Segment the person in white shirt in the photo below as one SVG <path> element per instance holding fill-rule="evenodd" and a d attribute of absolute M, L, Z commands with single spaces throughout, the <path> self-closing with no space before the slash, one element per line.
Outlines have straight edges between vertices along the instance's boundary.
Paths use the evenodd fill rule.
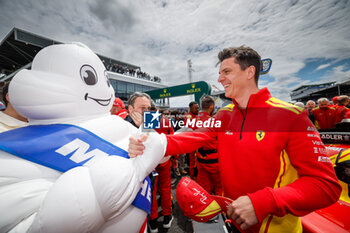
<path fill-rule="evenodd" d="M 0 111 L 0 133 L 9 130 L 21 127 L 27 126 L 28 125 L 27 121 L 28 122 L 26 118 L 20 114 L 15 110 L 10 102 L 8 92 L 9 83 L 8 81 L 3 88 L 2 93 L 2 98 L 4 103 L 6 107 L 3 111 Z"/>

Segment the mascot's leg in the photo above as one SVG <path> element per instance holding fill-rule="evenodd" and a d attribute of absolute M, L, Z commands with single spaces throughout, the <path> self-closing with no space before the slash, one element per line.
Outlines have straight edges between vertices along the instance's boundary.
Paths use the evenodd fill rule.
<path fill-rule="evenodd" d="M 133 206 L 130 206 L 129 208 L 125 210 L 122 214 L 115 218 L 105 223 L 102 228 L 97 232 L 99 233 L 114 233 L 118 232 L 127 233 L 137 233 L 139 232 L 147 217 L 147 213 Z"/>
<path fill-rule="evenodd" d="M 66 172 L 57 180 L 49 191 L 38 212 L 29 232 L 57 233 L 68 232 L 72 233 L 91 232 L 96 232 L 107 222 L 119 217 L 125 210 L 129 208 L 136 195 L 140 189 L 142 182 L 139 181 L 139 174 L 135 171 L 136 167 L 131 159 L 127 159 L 117 156 L 110 156 L 92 164 L 88 167 L 77 167 Z M 141 220 L 139 228 L 144 221 Z M 131 224 L 133 219 L 129 219 Z"/>
<path fill-rule="evenodd" d="M 90 175 L 89 168 L 83 167 L 77 167 L 63 174 L 55 183 L 49 191 L 41 206 L 29 231 L 31 233 L 56 233 L 69 232 L 73 233 L 84 232 L 93 232 L 99 229 L 103 224 L 105 222 L 96 198 Z"/>

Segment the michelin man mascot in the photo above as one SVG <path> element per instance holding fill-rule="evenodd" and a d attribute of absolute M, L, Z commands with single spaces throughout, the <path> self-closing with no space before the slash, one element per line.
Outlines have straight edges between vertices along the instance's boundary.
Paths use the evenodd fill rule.
<path fill-rule="evenodd" d="M 9 131 L 0 134 L 0 232 L 41 232 L 45 233 L 120 232 L 144 232 L 147 215 L 150 209 L 151 191 L 147 176 L 163 158 L 166 141 L 165 136 L 152 132 L 145 143 L 149 145 L 144 155 L 129 159 L 127 151 L 129 136 L 138 134 L 138 129 L 119 117 L 110 115 L 109 111 L 113 105 L 114 91 L 108 80 L 105 68 L 98 56 L 81 43 L 68 44 L 52 45 L 41 50 L 34 59 L 31 70 L 21 70 L 12 80 L 9 89 L 9 96 L 14 107 L 17 111 L 28 118 L 30 126 Z"/>

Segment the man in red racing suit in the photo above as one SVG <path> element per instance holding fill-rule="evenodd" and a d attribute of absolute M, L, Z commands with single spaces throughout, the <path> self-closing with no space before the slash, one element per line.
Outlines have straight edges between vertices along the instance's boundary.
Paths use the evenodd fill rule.
<path fill-rule="evenodd" d="M 162 214 L 164 217 L 163 224 L 163 228 L 170 228 L 173 220 L 172 213 L 172 205 L 171 182 L 171 161 L 170 159 L 160 164 L 155 168 L 158 174 L 155 178 L 154 185 L 152 191 L 152 201 L 150 219 L 150 233 L 158 232 L 158 221 L 157 223 L 158 215 L 158 211 L 157 192 L 160 194 Z M 159 129 L 154 129 L 160 134 L 174 134 L 174 131 L 169 119 L 163 115 L 161 118 L 161 124 Z"/>
<path fill-rule="evenodd" d="M 313 109 L 312 112 L 315 118 L 315 125 L 317 129 L 326 129 L 335 128 L 336 112 L 335 108 L 329 106 L 329 102 L 327 98 L 320 98 L 318 101 L 318 107 Z"/>
<path fill-rule="evenodd" d="M 300 108 L 288 104 L 270 96 L 268 90 L 264 88 L 254 95 L 250 96 L 248 107 L 244 110 L 238 108 L 236 103 L 217 112 L 216 119 L 222 122 L 221 128 L 207 132 L 188 132 L 168 137 L 167 154 L 185 153 L 200 147 L 217 139 L 218 143 L 219 163 L 224 195 L 234 200 L 247 194 L 253 205 L 259 223 L 247 229 L 247 232 L 301 232 L 301 223 L 299 217 L 320 208 L 330 205 L 338 199 L 340 190 L 334 171 L 318 133 L 308 118 L 307 113 Z"/>
<path fill-rule="evenodd" d="M 217 139 L 218 143 L 219 164 L 224 196 L 228 197 L 234 200 L 228 207 L 227 214 L 239 228 L 243 232 L 302 232 L 300 217 L 317 209 L 323 208 L 332 204 L 338 200 L 341 190 L 331 163 L 324 146 L 316 129 L 309 119 L 306 111 L 298 107 L 291 105 L 271 96 L 266 88 L 259 90 L 257 86 L 261 64 L 261 59 L 259 54 L 251 48 L 242 46 L 225 49 L 219 53 L 220 68 L 218 80 L 225 89 L 225 96 L 233 99 L 233 104 L 228 106 L 217 113 L 216 120 L 221 122 L 221 127 L 215 128 L 199 129 L 200 132 L 188 132 L 180 134 L 167 136 L 167 154 L 177 154 L 195 150 Z M 130 138 L 129 154 L 136 155 L 141 153 L 140 141 Z"/>
<path fill-rule="evenodd" d="M 195 129 L 195 127 L 191 127 L 191 124 L 187 124 L 188 121 L 194 121 L 198 118 L 197 117 L 199 110 L 199 105 L 197 102 L 193 101 L 189 103 L 189 114 L 186 116 L 185 121 L 185 125 L 189 125 L 189 128 Z M 191 151 L 187 153 L 189 164 L 189 174 L 191 178 L 192 179 L 196 180 L 197 176 L 197 172 L 196 155 L 196 151 Z"/>
<path fill-rule="evenodd" d="M 217 141 L 213 141 L 205 145 L 197 150 L 197 169 L 198 167 L 197 183 L 203 187 L 208 193 L 218 195 L 222 195 L 222 188 L 219 167 L 218 160 L 217 145 Z M 202 111 L 198 114 L 197 118 L 197 122 L 204 122 L 212 120 L 211 114 L 213 113 L 215 106 L 215 100 L 210 96 L 206 96 L 202 98 L 201 103 Z"/>

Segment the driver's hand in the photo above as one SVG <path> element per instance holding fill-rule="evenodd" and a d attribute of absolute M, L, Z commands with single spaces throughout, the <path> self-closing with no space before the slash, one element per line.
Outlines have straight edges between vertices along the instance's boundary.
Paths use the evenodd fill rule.
<path fill-rule="evenodd" d="M 142 155 L 144 150 L 145 150 L 145 146 L 143 144 L 147 139 L 148 138 L 148 134 L 141 134 L 141 136 L 137 138 L 135 136 L 131 136 L 129 139 L 129 144 L 128 149 L 129 157 L 132 158 L 133 158 L 139 155 Z"/>
<path fill-rule="evenodd" d="M 253 225 L 258 223 L 258 219 L 257 219 L 253 205 L 249 197 L 247 196 L 241 196 L 232 202 L 228 207 L 227 213 L 230 218 L 240 225 L 241 230 L 245 230 L 247 229 Z"/>

